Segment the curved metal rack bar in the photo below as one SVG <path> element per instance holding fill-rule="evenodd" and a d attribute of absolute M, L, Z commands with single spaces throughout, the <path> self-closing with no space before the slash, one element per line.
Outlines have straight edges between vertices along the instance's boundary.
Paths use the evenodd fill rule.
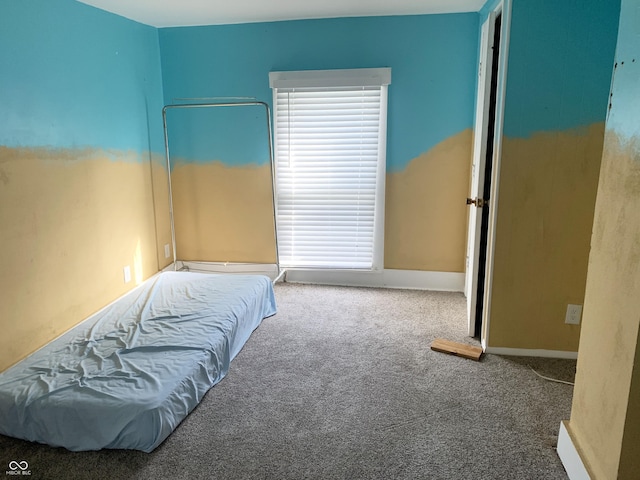
<path fill-rule="evenodd" d="M 227 99 L 215 97 L 216 101 L 212 102 L 194 103 L 182 103 L 165 105 L 162 110 L 165 147 L 165 154 L 168 182 L 169 209 L 174 271 L 177 267 L 177 260 L 176 237 L 174 219 L 173 196 L 171 177 L 171 165 L 167 121 L 167 112 L 172 109 L 210 108 L 223 107 L 261 106 L 265 108 L 268 140 L 269 162 L 271 177 L 271 186 L 273 210 L 274 239 L 275 247 L 277 275 L 273 282 L 275 283 L 283 277 L 286 272 L 280 268 L 277 228 L 276 208 L 277 210 L 275 186 L 276 182 L 274 160 L 272 133 L 271 110 L 269 105 L 265 102 L 254 99 L 245 99 L 245 97 L 231 97 Z M 193 98 L 195 99 L 182 99 L 197 101 L 201 99 Z"/>

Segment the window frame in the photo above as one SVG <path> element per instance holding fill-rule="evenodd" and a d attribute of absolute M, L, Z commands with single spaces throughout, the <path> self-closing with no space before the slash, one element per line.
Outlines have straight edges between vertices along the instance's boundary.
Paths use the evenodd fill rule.
<path fill-rule="evenodd" d="M 382 272 L 384 268 L 385 197 L 386 185 L 386 151 L 388 107 L 388 86 L 391 82 L 391 68 L 368 68 L 366 69 L 319 70 L 276 72 L 269 72 L 269 80 L 273 95 L 273 110 L 274 158 L 278 158 L 277 151 L 277 104 L 278 89 L 304 88 L 325 89 L 347 87 L 380 87 L 380 113 L 378 137 L 378 152 L 374 209 L 374 220 L 372 265 L 370 269 L 357 268 L 297 267 L 285 267 L 289 270 L 334 272 Z M 277 172 L 277 167 L 274 176 L 276 199 L 278 193 Z M 276 200 L 276 220 L 278 219 L 278 204 Z"/>

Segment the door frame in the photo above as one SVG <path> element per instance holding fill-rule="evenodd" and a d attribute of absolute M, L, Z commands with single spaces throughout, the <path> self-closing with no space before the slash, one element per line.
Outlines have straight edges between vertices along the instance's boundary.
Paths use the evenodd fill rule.
<path fill-rule="evenodd" d="M 489 11 L 487 19 L 495 22 L 495 17 L 501 13 L 502 17 L 500 43 L 500 55 L 498 61 L 498 73 L 496 96 L 494 135 L 492 175 L 491 176 L 491 199 L 489 203 L 488 226 L 484 296 L 482 316 L 482 326 L 480 337 L 482 347 L 485 351 L 489 343 L 490 331 L 491 305 L 496 237 L 497 216 L 499 193 L 499 187 L 502 153 L 505 101 L 511 20 L 512 0 L 498 0 Z M 484 136 L 488 123 L 488 116 L 485 116 L 487 123 L 482 126 Z M 482 74 L 487 75 L 487 68 Z M 477 270 L 472 273 L 477 276 Z M 482 52 L 482 44 L 479 51 Z"/>
<path fill-rule="evenodd" d="M 492 108 L 496 108 L 491 103 L 494 74 L 494 67 L 493 62 L 495 54 L 494 44 L 496 21 L 499 13 L 491 11 L 480 27 L 480 47 L 478 67 L 476 105 L 472 157 L 470 188 L 470 198 L 482 198 L 485 185 L 486 160 L 488 151 L 489 132 L 491 128 Z M 465 283 L 464 292 L 467 299 L 468 336 L 476 336 L 476 316 L 478 300 L 478 295 L 480 264 L 482 242 L 481 235 L 483 224 L 483 207 L 473 205 L 469 204 L 468 217 Z"/>

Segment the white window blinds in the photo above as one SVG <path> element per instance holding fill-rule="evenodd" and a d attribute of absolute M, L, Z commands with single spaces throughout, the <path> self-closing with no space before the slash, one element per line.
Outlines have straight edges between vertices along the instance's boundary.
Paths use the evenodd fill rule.
<path fill-rule="evenodd" d="M 386 121 L 386 85 L 352 85 L 352 83 L 371 83 L 368 78 L 355 81 L 352 69 L 347 78 L 340 79 L 339 71 L 326 71 L 321 73 L 337 74 L 335 80 L 327 81 L 328 75 L 319 75 L 321 86 L 308 85 L 313 72 L 287 72 L 307 75 L 298 82 L 302 87 L 278 87 L 273 75 L 275 114 L 274 127 L 275 145 L 278 241 L 281 266 L 347 269 L 372 269 L 378 267 L 376 260 L 382 246 L 382 223 L 384 177 Z M 377 71 L 386 69 L 367 69 L 368 73 Z M 340 86 L 341 79 L 348 86 Z"/>

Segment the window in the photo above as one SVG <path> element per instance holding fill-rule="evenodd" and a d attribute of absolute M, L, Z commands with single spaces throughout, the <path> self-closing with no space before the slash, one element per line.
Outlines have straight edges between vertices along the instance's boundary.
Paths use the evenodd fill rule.
<path fill-rule="evenodd" d="M 270 83 L 274 93 L 274 122 L 277 225 L 280 262 L 283 267 L 378 270 L 382 268 L 383 248 L 384 179 L 385 171 L 387 86 L 390 82 L 390 68 L 372 69 L 290 72 L 270 72 Z"/>

